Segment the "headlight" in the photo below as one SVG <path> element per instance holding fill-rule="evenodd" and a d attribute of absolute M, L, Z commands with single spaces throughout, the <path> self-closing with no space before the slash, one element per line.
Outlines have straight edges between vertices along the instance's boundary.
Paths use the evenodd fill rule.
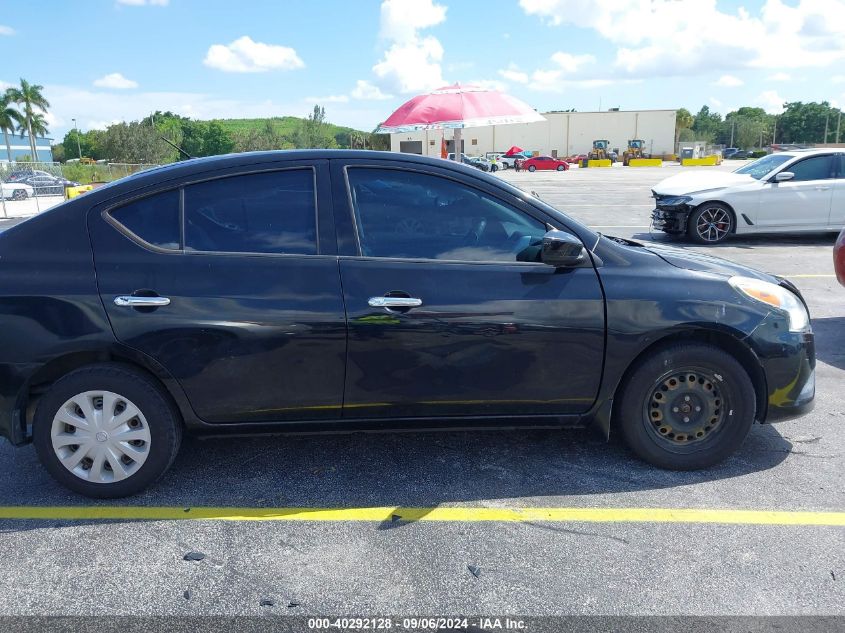
<path fill-rule="evenodd" d="M 669 206 L 667 207 L 681 206 L 691 201 L 693 197 L 687 196 L 667 196 L 663 197 L 657 197 L 657 205 L 660 206 Z"/>
<path fill-rule="evenodd" d="M 730 278 L 729 282 L 732 287 L 746 296 L 775 308 L 787 314 L 789 318 L 789 330 L 793 332 L 800 332 L 807 328 L 809 321 L 809 316 L 806 308 L 797 296 L 785 288 L 769 282 L 747 277 L 736 276 Z"/>

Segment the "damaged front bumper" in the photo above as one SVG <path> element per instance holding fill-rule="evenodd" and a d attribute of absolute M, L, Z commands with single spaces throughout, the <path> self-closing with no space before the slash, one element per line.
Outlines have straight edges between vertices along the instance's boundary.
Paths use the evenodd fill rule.
<path fill-rule="evenodd" d="M 656 202 L 656 207 L 652 212 L 652 224 L 654 228 L 668 233 L 681 234 L 686 232 L 688 218 L 692 208 L 688 204 L 691 198 L 687 196 L 670 196 L 653 193 L 653 197 Z"/>

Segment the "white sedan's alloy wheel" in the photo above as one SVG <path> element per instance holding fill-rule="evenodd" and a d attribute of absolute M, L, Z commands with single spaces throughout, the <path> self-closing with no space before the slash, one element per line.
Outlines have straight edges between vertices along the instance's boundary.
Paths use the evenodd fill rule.
<path fill-rule="evenodd" d="M 67 400 L 54 416 L 51 428 L 51 440 L 53 449 L 61 464 L 78 478 L 91 483 L 108 484 L 124 480 L 132 476 L 142 467 L 150 452 L 151 435 L 147 421 L 140 409 L 128 399 L 114 392 L 97 390 L 80 393 Z"/>

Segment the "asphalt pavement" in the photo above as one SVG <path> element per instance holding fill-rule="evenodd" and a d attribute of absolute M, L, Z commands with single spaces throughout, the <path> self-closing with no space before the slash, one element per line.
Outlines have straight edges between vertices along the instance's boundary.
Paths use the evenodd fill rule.
<path fill-rule="evenodd" d="M 635 460 L 619 442 L 606 443 L 595 431 L 512 431 L 336 435 L 186 441 L 174 467 L 158 485 L 136 498 L 95 504 L 58 488 L 40 467 L 31 446 L 19 450 L 0 443 L 0 516 L 25 517 L 40 507 L 42 519 L 8 518 L 0 521 L 0 615 L 374 615 L 378 614 L 645 615 L 845 615 L 845 527 L 840 513 L 825 526 L 826 517 L 845 511 L 845 403 L 845 291 L 833 277 L 831 255 L 834 236 L 736 238 L 723 246 L 704 248 L 671 239 L 676 246 L 708 252 L 788 277 L 799 287 L 810 305 L 818 350 L 816 409 L 804 418 L 769 426 L 755 426 L 740 452 L 717 468 L 691 473 L 662 472 Z M 505 173 L 501 175 L 606 234 L 645 240 L 669 241 L 666 236 L 649 234 L 650 187 L 681 168 L 616 168 L 556 173 Z M 537 519 L 537 509 L 583 509 L 583 519 Z M 116 518 L 101 521 L 84 514 L 93 506 Z M 652 510 L 655 521 L 629 520 L 640 509 Z M 119 518 L 120 509 L 128 506 L 146 518 Z M 212 518 L 194 519 L 201 508 L 216 508 Z M 700 515 L 672 515 L 672 509 L 702 510 Z M 525 511 L 525 519 L 505 520 L 510 510 Z M 202 561 L 182 560 L 187 552 L 202 552 Z M 735 510 L 759 511 L 739 520 Z M 341 515 L 314 509 L 343 509 Z"/>

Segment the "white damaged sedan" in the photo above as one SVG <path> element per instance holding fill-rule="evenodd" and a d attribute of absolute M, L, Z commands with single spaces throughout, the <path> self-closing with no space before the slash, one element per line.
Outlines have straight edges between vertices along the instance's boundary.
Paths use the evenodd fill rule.
<path fill-rule="evenodd" d="M 657 184 L 652 191 L 657 206 L 652 213 L 653 227 L 670 234 L 684 235 L 701 244 L 715 244 L 727 239 L 731 234 L 815 232 L 840 231 L 845 225 L 845 149 L 815 149 L 790 151 L 771 154 L 731 172 L 709 172 L 695 171 L 672 176 Z"/>

